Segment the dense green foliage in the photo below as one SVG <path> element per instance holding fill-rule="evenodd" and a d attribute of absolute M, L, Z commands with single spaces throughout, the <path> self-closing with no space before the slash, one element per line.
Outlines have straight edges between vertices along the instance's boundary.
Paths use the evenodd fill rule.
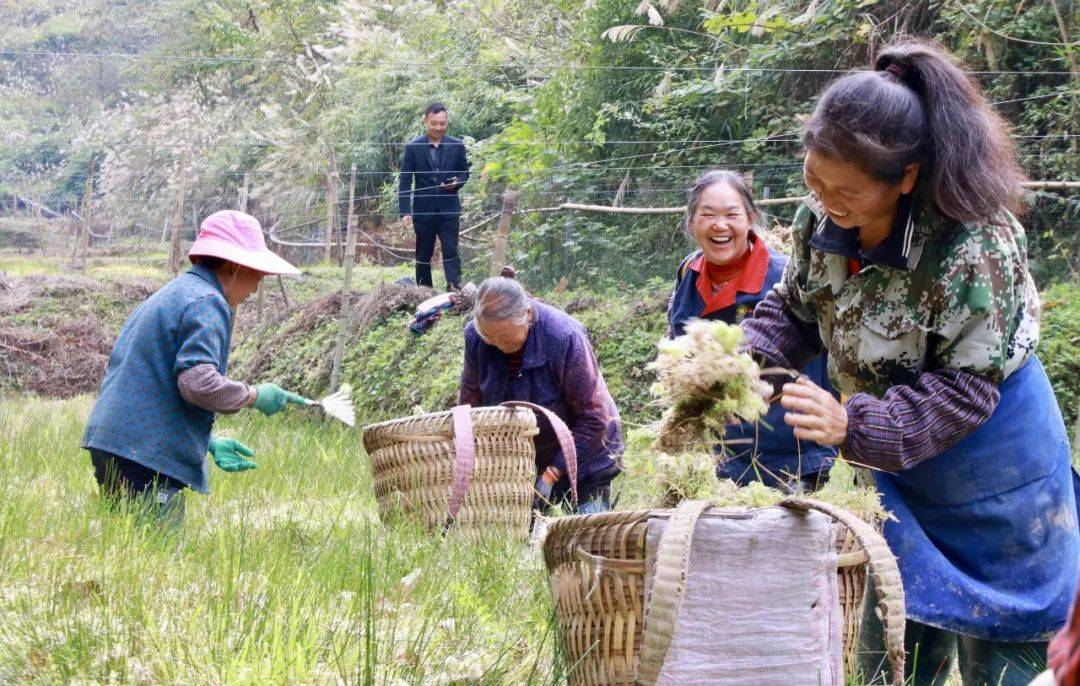
<path fill-rule="evenodd" d="M 421 337 L 408 332 L 411 313 L 397 312 L 377 321 L 371 328 L 358 334 L 347 347 L 342 366 L 342 379 L 353 386 L 357 413 L 378 421 L 411 414 L 417 406 L 429 411 L 448 409 L 456 403 L 462 364 L 464 317 L 448 314 Z M 554 295 L 550 302 L 568 306 L 587 328 L 608 385 L 624 419 L 633 424 L 654 420 L 659 410 L 653 406 L 648 389 L 655 375 L 644 366 L 656 356 L 656 342 L 667 329 L 663 311 L 667 293 L 653 288 L 632 301 L 614 302 L 566 293 Z M 259 367 L 263 375 L 313 397 L 324 392 L 329 383 L 331 354 L 338 328 L 337 320 L 327 315 L 311 327 L 290 337 L 287 347 L 274 347 L 266 364 Z M 231 364 L 243 374 L 254 358 L 265 359 L 267 339 L 257 329 L 236 348 Z M 292 324 L 304 316 L 301 312 L 291 320 Z M 268 325 L 275 328 L 290 323 Z"/>
<path fill-rule="evenodd" d="M 1043 294 L 1043 310 L 1039 355 L 1054 388 L 1056 396 L 1071 435 L 1075 433 L 1080 412 L 1080 286 L 1063 284 L 1052 288 Z"/>
<path fill-rule="evenodd" d="M 419 111 L 434 98 L 451 107 L 451 133 L 468 138 L 476 175 L 465 191 L 466 225 L 492 217 L 504 187 L 520 190 L 522 208 L 548 208 L 567 200 L 635 205 L 678 205 L 690 180 L 704 167 L 722 164 L 753 172 L 758 194 L 776 196 L 802 192 L 796 140 L 798 120 L 836 69 L 865 68 L 874 49 L 901 32 L 940 39 L 963 59 L 976 77 L 1016 128 L 1025 167 L 1034 179 L 1077 179 L 1080 138 L 1073 129 L 1080 113 L 1075 79 L 1077 3 L 1064 1 L 1004 3 L 999 0 L 880 2 L 861 0 L 554 0 L 541 6 L 497 0 L 414 0 L 389 4 L 376 0 L 165 0 L 132 12 L 123 2 L 35 0 L 0 9 L 0 44 L 12 52 L 131 53 L 129 58 L 6 54 L 0 58 L 0 110 L 7 124 L 0 140 L 0 197 L 13 192 L 63 210 L 77 207 L 91 155 L 97 160 L 96 214 L 100 232 L 156 234 L 175 208 L 180 166 L 186 166 L 187 229 L 210 210 L 234 204 L 244 171 L 253 173 L 252 209 L 282 237 L 317 239 L 324 233 L 324 177 L 332 152 L 343 175 L 356 164 L 363 225 L 394 245 L 407 237 L 394 222 L 393 173 L 403 142 L 420 132 Z M 668 275 L 686 247 L 675 217 L 631 217 L 535 212 L 517 216 L 510 254 L 532 286 L 547 289 L 566 276 L 572 286 L 636 284 Z M 1073 194 L 1038 192 L 1027 220 L 1035 272 L 1041 284 L 1070 279 L 1080 260 L 1080 203 Z M 488 256 L 492 222 L 466 240 L 466 255 L 480 262 Z"/>

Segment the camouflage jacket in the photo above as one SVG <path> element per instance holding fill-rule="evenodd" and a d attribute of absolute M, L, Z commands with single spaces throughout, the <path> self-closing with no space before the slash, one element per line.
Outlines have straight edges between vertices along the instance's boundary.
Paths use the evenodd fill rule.
<path fill-rule="evenodd" d="M 900 236 L 892 236 L 902 247 L 896 268 L 869 261 L 858 273 L 848 276 L 849 255 L 814 248 L 824 230 L 845 231 L 831 224 L 820 206 L 813 198 L 799 207 L 793 223 L 793 255 L 776 290 L 787 309 L 798 319 L 816 325 L 829 357 L 829 375 L 835 388 L 848 396 L 861 391 L 879 397 L 891 386 L 913 384 L 922 372 L 949 369 L 980 375 L 997 385 L 1034 354 L 1038 341 L 1040 303 L 1036 288 L 1028 271 L 1024 227 L 1010 214 L 1003 214 L 1003 222 L 992 224 L 960 224 L 947 219 L 928 206 L 909 215 Z"/>

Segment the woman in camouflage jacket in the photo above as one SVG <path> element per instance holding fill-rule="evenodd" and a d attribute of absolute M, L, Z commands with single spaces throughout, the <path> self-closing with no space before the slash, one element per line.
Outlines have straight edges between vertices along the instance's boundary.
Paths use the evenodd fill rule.
<path fill-rule="evenodd" d="M 937 45 L 908 39 L 882 50 L 871 71 L 842 76 L 825 90 L 806 124 L 804 175 L 813 196 L 796 214 L 794 250 L 780 283 L 742 324 L 750 346 L 763 363 L 797 369 L 825 350 L 832 384 L 847 397 L 843 403 L 807 379 L 784 385 L 782 403 L 797 437 L 839 447 L 848 461 L 871 468 L 885 505 L 897 519 L 886 524 L 885 535 L 898 558 L 906 592 L 908 666 L 916 684 L 943 684 L 957 652 L 963 684 L 1024 684 L 1045 666 L 1046 639 L 1065 622 L 1080 557 L 1075 488 L 1080 483 L 1070 466 L 1067 436 L 1051 387 L 1036 356 L 1040 301 L 1027 267 L 1024 230 L 1015 217 L 1023 178 L 1007 128 L 966 74 Z M 869 655 L 863 666 L 867 683 L 875 677 L 880 662 Z M 881 629 L 872 610 L 863 622 L 868 635 Z"/>

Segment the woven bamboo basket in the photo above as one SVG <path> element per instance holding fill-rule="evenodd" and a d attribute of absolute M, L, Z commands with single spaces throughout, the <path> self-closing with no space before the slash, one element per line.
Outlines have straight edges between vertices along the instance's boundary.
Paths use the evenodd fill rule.
<path fill-rule="evenodd" d="M 380 515 L 384 520 L 393 513 L 419 517 L 429 528 L 446 530 L 451 524 L 457 529 L 475 532 L 505 530 L 525 538 L 528 534 L 535 480 L 535 448 L 533 439 L 539 432 L 536 413 L 544 415 L 554 428 L 566 460 L 574 498 L 576 502 L 576 455 L 570 431 L 558 417 L 544 408 L 526 403 L 509 403 L 496 407 L 459 406 L 450 411 L 413 416 L 364 427 L 364 446 L 371 460 L 373 484 Z"/>
<path fill-rule="evenodd" d="M 686 576 L 686 562 L 667 571 L 672 583 L 662 586 L 659 562 L 654 587 L 646 607 L 645 589 L 647 524 L 651 517 L 669 518 L 665 534 L 676 531 L 676 518 L 683 518 L 685 557 L 687 563 L 694 522 L 711 505 L 702 501 L 687 501 L 677 509 L 616 512 L 558 518 L 551 524 L 543 548 L 556 608 L 558 627 L 571 686 L 647 686 L 655 683 L 675 627 L 662 621 L 644 622 L 645 617 L 675 617 L 678 613 L 669 606 L 678 604 Z M 852 675 L 868 568 L 884 623 L 886 649 L 894 684 L 903 684 L 904 662 L 903 639 L 905 619 L 903 591 L 895 559 L 877 529 L 845 510 L 812 500 L 790 497 L 780 505 L 797 510 L 819 510 L 833 518 L 837 535 L 839 596 L 843 618 L 843 660 L 845 673 Z M 662 611 L 654 610 L 657 603 L 669 605 Z"/>

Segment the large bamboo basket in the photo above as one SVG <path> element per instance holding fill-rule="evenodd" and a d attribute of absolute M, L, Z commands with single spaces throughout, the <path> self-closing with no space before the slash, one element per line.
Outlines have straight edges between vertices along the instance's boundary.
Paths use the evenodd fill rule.
<path fill-rule="evenodd" d="M 461 405 L 450 411 L 413 416 L 364 427 L 364 446 L 371 460 L 372 478 L 380 515 L 384 520 L 393 513 L 419 517 L 429 528 L 446 530 L 452 523 L 458 529 L 476 532 L 506 530 L 525 538 L 528 534 L 535 479 L 535 448 L 533 439 L 539 432 L 536 413 L 544 414 L 556 432 L 566 460 L 574 498 L 576 502 L 576 452 L 568 429 L 556 415 L 541 407 L 525 403 L 507 403 L 502 406 L 473 408 Z"/>
<path fill-rule="evenodd" d="M 571 686 L 633 686 L 654 684 L 674 633 L 673 623 L 657 620 L 644 623 L 644 616 L 675 618 L 685 581 L 690 541 L 697 517 L 712 506 L 703 501 L 687 501 L 677 509 L 616 512 L 558 518 L 551 524 L 543 548 L 556 608 L 558 628 Z M 843 616 L 843 659 L 845 674 L 853 674 L 868 566 L 885 627 L 885 642 L 894 684 L 903 684 L 904 662 L 903 639 L 905 619 L 903 591 L 895 559 L 875 527 L 846 511 L 817 501 L 790 497 L 781 506 L 801 510 L 816 509 L 829 515 L 836 521 L 840 604 Z M 670 519 L 660 544 L 654 587 L 646 606 L 645 590 L 647 522 L 655 516 Z M 684 562 L 665 570 L 660 568 L 665 538 L 677 539 L 681 527 L 685 540 L 676 542 L 684 548 Z"/>

